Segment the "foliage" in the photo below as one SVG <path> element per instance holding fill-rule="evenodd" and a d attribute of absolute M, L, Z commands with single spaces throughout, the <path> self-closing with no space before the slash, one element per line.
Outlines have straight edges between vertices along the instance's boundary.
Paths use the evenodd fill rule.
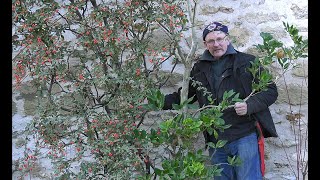
<path fill-rule="evenodd" d="M 289 35 L 294 45 L 288 47 L 287 45 L 277 40 L 269 33 L 262 33 L 260 34 L 263 39 L 263 44 L 259 44 L 255 46 L 262 52 L 267 54 L 266 55 L 257 59 L 266 69 L 259 73 L 257 71 L 255 72 L 263 84 L 267 85 L 264 80 L 272 79 L 276 80 L 282 77 L 284 81 L 290 108 L 290 113 L 286 114 L 287 119 L 297 119 L 298 123 L 298 131 L 295 130 L 294 123 L 293 128 L 295 138 L 296 146 L 296 162 L 297 168 L 292 170 L 297 179 L 300 179 L 301 175 L 303 179 L 307 179 L 308 169 L 308 160 L 304 155 L 303 151 L 308 151 L 306 146 L 308 133 L 304 123 L 301 119 L 300 113 L 294 114 L 290 103 L 290 99 L 289 92 L 285 75 L 288 71 L 298 67 L 297 62 L 298 59 L 308 57 L 308 39 L 303 39 L 303 37 L 299 34 L 299 30 L 294 26 L 284 22 L 283 23 L 284 28 Z M 273 63 L 280 66 L 282 72 L 280 77 L 273 77 L 271 72 L 267 69 L 268 65 L 270 67 Z M 253 82 L 253 86 L 259 89 L 263 89 L 256 85 Z M 287 159 L 290 160 L 286 151 Z M 298 115 L 298 118 L 295 117 Z"/>
<path fill-rule="evenodd" d="M 142 104 L 150 89 L 159 89 L 166 79 L 156 74 L 164 61 L 175 58 L 174 51 L 181 37 L 181 32 L 186 30 L 186 16 L 183 9 L 184 5 L 182 1 L 164 1 L 154 0 L 150 1 L 128 0 L 123 2 L 115 1 L 85 1 L 81 0 L 73 1 L 42 1 L 34 0 L 26 1 L 14 0 L 12 6 L 12 20 L 14 24 L 13 47 L 18 53 L 13 59 L 13 75 L 16 81 L 17 89 L 24 79 L 31 78 L 34 86 L 38 89 L 37 93 L 39 100 L 36 115 L 27 130 L 37 135 L 37 143 L 32 152 L 45 148 L 50 149 L 49 154 L 41 154 L 52 160 L 55 170 L 54 175 L 61 179 L 97 179 L 105 177 L 114 177 L 127 179 L 137 175 L 141 172 L 145 175 L 147 166 L 152 166 L 145 151 L 149 146 L 146 132 L 139 128 L 148 109 L 143 109 Z M 165 32 L 167 37 L 170 41 L 161 46 L 152 46 L 154 34 L 160 31 Z M 82 162 L 78 169 L 73 168 L 72 164 Z M 150 135 L 156 136 L 153 130 Z"/>
<path fill-rule="evenodd" d="M 206 179 L 220 174 L 222 169 L 219 168 L 219 164 L 211 165 L 207 165 L 206 162 L 209 157 L 204 156 L 201 149 L 196 151 L 193 146 L 196 139 L 199 134 L 204 131 L 208 131 L 210 135 L 214 135 L 218 139 L 218 132 L 230 127 L 230 125 L 226 125 L 224 121 L 221 117 L 223 111 L 229 107 L 229 105 L 237 101 L 238 94 L 232 91 L 224 93 L 222 102 L 217 106 L 203 110 L 198 117 L 188 114 L 184 114 L 181 110 L 191 101 L 193 97 L 186 100 L 186 101 L 174 106 L 176 110 L 180 110 L 178 114 L 172 118 L 164 121 L 160 123 L 159 128 L 160 129 L 158 137 L 152 137 L 151 142 L 157 142 L 154 144 L 167 146 L 171 157 L 169 160 L 165 160 L 162 164 L 162 170 L 156 168 L 155 173 L 160 176 L 160 179 Z M 227 142 L 223 140 L 219 140 L 216 144 L 211 142 L 207 145 L 214 148 L 222 148 Z M 242 161 L 237 157 L 230 157 L 229 162 L 230 165 L 240 165 Z M 158 101 L 149 101 L 148 105 L 153 103 L 152 107 L 157 107 Z M 160 92 L 159 90 L 150 95 L 149 99 L 158 95 Z"/>

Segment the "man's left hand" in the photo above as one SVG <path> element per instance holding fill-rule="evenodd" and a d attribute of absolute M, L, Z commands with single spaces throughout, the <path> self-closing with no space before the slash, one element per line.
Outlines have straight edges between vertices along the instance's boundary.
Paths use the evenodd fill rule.
<path fill-rule="evenodd" d="M 234 106 L 234 108 L 236 112 L 239 116 L 246 115 L 247 113 L 247 103 L 245 102 L 236 102 Z"/>

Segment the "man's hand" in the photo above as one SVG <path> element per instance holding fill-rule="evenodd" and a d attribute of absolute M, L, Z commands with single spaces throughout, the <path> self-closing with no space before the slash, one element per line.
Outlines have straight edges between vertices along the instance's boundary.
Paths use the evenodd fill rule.
<path fill-rule="evenodd" d="M 236 102 L 234 106 L 234 108 L 236 112 L 239 116 L 246 115 L 247 113 L 247 103 L 245 102 Z"/>

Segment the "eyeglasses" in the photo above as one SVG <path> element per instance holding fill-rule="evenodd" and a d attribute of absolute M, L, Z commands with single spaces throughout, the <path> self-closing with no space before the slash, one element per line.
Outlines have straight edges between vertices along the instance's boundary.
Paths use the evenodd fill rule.
<path fill-rule="evenodd" d="M 206 44 L 213 45 L 216 43 L 220 44 L 223 43 L 227 36 L 227 35 L 222 38 L 218 38 L 215 40 L 211 40 L 205 41 Z"/>

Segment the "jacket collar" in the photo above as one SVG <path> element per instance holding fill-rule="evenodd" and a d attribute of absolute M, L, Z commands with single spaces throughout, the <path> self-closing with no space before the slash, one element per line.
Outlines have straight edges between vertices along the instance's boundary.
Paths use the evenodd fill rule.
<path fill-rule="evenodd" d="M 200 56 L 200 60 L 211 61 L 215 61 L 214 58 L 208 50 L 205 50 L 201 57 Z M 231 43 L 230 43 L 227 48 L 227 50 L 225 54 L 220 58 L 222 58 L 228 55 L 232 54 L 236 54 L 237 52 L 234 48 Z"/>

